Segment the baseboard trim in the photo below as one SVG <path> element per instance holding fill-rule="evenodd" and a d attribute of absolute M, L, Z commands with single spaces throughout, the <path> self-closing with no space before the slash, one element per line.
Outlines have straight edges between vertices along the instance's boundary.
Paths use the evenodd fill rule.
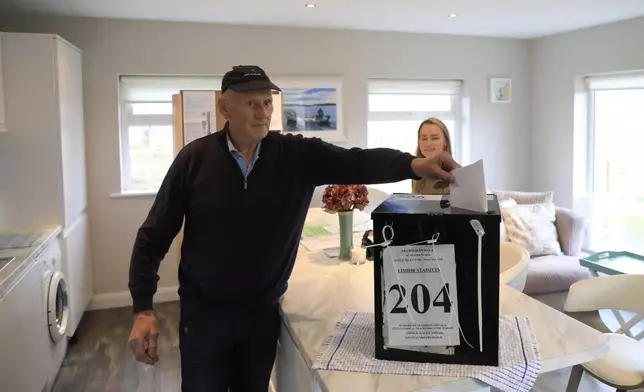
<path fill-rule="evenodd" d="M 129 291 L 121 291 L 117 292 L 100 294 L 95 294 L 90 302 L 87 310 L 95 310 L 115 308 L 130 306 L 132 305 L 132 299 Z M 154 303 L 170 302 L 179 300 L 178 292 L 178 286 L 171 286 L 158 288 L 154 298 Z"/>

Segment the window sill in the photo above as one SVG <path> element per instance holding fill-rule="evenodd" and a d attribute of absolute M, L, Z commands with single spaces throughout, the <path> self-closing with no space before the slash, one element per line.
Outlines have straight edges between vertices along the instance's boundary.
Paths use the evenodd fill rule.
<path fill-rule="evenodd" d="M 121 191 L 123 192 L 119 192 L 110 194 L 110 198 L 114 199 L 125 198 L 151 197 L 155 197 L 157 195 L 157 191 Z"/>

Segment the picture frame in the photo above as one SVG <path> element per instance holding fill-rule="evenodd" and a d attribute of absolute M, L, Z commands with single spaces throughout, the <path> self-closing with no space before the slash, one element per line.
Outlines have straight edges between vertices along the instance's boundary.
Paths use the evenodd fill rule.
<path fill-rule="evenodd" d="M 283 112 L 282 133 L 299 134 L 305 137 L 317 137 L 328 142 L 343 142 L 347 141 L 344 129 L 343 94 L 341 78 L 323 77 L 315 77 L 281 78 L 277 77 L 272 81 L 283 90 L 280 94 Z"/>
<path fill-rule="evenodd" d="M 512 78 L 490 78 L 489 92 L 490 98 L 491 103 L 511 103 L 513 94 L 512 87 Z"/>

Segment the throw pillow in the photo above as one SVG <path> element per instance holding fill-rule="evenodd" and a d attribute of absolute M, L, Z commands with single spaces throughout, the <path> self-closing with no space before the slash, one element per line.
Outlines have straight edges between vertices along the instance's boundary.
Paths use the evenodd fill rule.
<path fill-rule="evenodd" d="M 507 235 L 504 219 L 502 214 L 501 218 L 500 229 L 499 235 L 500 233 L 500 243 L 509 241 Z M 518 205 L 517 204 L 515 200 L 510 198 L 511 199 L 505 199 L 501 200 L 499 199 L 498 201 L 500 208 L 512 206 Z"/>
<path fill-rule="evenodd" d="M 493 193 L 497 195 L 498 200 L 512 199 L 516 201 L 517 204 L 531 204 L 548 203 L 552 203 L 554 198 L 554 192 L 550 191 L 544 192 L 530 192 L 512 191 L 494 190 Z"/>
<path fill-rule="evenodd" d="M 559 255 L 563 254 L 558 239 L 558 235 L 555 223 L 555 215 L 556 209 L 554 203 L 549 203 L 527 204 L 521 204 L 505 206 L 501 206 L 502 214 L 504 220 L 509 241 L 517 244 L 523 247 L 530 253 L 531 257 L 549 255 Z"/>

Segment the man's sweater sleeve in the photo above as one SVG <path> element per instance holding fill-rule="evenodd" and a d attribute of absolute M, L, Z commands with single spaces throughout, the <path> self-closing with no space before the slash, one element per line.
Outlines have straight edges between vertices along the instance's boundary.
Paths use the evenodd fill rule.
<path fill-rule="evenodd" d="M 344 148 L 325 142 L 318 138 L 303 138 L 300 143 L 302 147 L 300 151 L 303 163 L 302 168 L 302 175 L 309 178 L 316 185 L 339 184 L 375 184 L 396 182 L 411 179 L 419 179 L 411 169 L 411 163 L 416 157 L 411 154 L 388 148 L 363 149 L 359 148 Z"/>
<path fill-rule="evenodd" d="M 129 276 L 129 288 L 133 301 L 133 313 L 152 309 L 153 297 L 156 292 L 158 280 L 158 269 L 170 246 L 182 226 L 185 208 L 187 187 L 186 180 L 187 165 L 186 148 L 176 157 L 168 171 L 159 189 L 154 202 L 147 217 L 137 233 L 131 257 Z"/>

